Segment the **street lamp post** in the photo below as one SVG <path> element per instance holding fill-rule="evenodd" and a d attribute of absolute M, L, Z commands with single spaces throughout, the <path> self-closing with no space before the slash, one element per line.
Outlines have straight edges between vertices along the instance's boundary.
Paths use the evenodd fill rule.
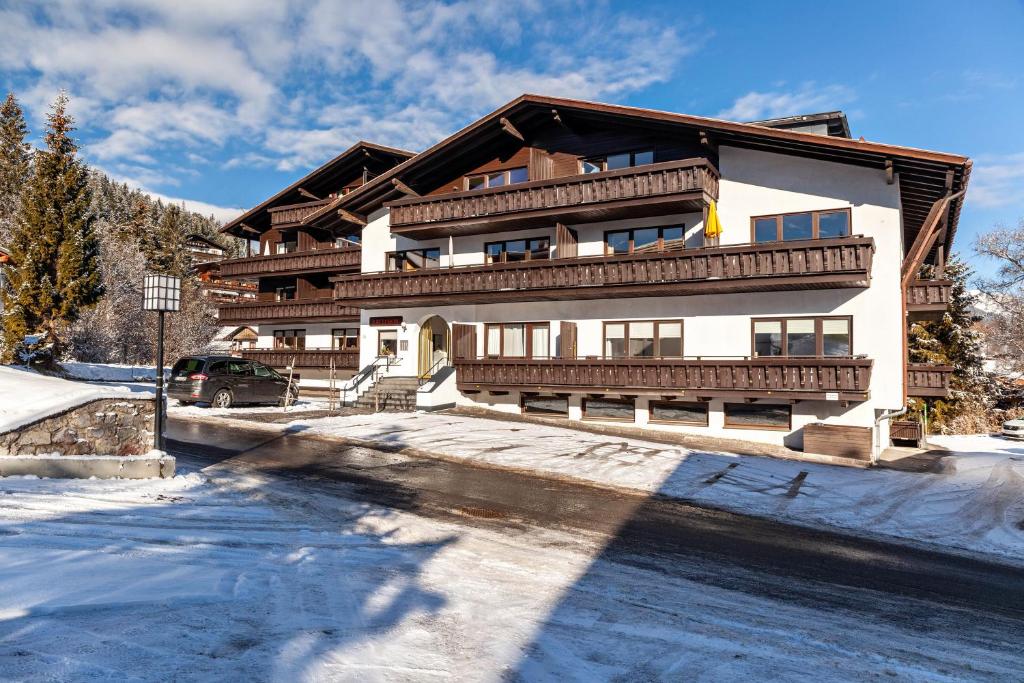
<path fill-rule="evenodd" d="M 164 386 L 164 354 L 165 312 L 176 312 L 180 310 L 180 299 L 181 283 L 179 277 L 157 274 L 145 274 L 144 279 L 144 295 L 143 310 L 157 311 L 158 319 L 156 389 L 156 410 L 154 420 L 154 449 L 164 451 L 164 419 L 165 409 Z"/>

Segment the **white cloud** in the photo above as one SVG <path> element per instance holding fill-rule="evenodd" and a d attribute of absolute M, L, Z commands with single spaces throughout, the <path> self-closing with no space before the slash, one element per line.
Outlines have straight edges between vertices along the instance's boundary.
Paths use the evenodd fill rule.
<path fill-rule="evenodd" d="M 1003 156 L 982 156 L 977 159 L 973 169 L 967 197 L 973 205 L 985 208 L 996 208 L 1018 204 L 1024 204 L 1024 151 Z"/>
<path fill-rule="evenodd" d="M 850 88 L 840 85 L 819 86 L 812 82 L 801 84 L 796 90 L 777 90 L 766 92 L 752 91 L 736 99 L 732 105 L 716 114 L 717 118 L 738 121 L 747 121 L 821 112 L 838 109 L 856 99 L 855 95 Z"/>

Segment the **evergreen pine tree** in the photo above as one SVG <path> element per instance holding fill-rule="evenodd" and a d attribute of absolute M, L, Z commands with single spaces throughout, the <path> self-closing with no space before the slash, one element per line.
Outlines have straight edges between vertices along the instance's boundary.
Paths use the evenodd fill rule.
<path fill-rule="evenodd" d="M 45 136 L 46 148 L 36 153 L 34 172 L 20 194 L 21 208 L 11 236 L 10 252 L 15 267 L 8 269 L 9 293 L 5 293 L 4 325 L 9 357 L 15 340 L 24 338 L 27 333 L 46 333 L 49 346 L 49 362 L 55 361 L 63 351 L 70 324 L 76 320 L 83 309 L 97 302 L 102 295 L 101 277 L 98 268 L 98 243 L 93 230 L 94 217 L 91 212 L 87 170 L 77 157 L 77 146 L 72 137 L 73 122 L 67 111 L 67 96 L 61 92 L 48 115 L 48 130 Z"/>
<path fill-rule="evenodd" d="M 172 204 L 163 209 L 154 229 L 147 231 L 142 237 L 142 250 L 146 257 L 149 269 L 155 272 L 174 275 L 184 279 L 190 276 L 192 268 L 191 256 L 186 243 L 188 224 L 185 214 L 179 206 Z"/>
<path fill-rule="evenodd" d="M 0 247 L 9 244 L 13 225 L 18 210 L 20 193 L 30 174 L 31 149 L 26 140 L 28 130 L 20 107 L 13 93 L 9 93 L 0 108 Z"/>

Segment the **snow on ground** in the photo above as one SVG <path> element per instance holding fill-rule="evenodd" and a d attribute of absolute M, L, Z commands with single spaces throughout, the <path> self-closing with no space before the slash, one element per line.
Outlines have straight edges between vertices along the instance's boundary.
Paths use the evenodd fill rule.
<path fill-rule="evenodd" d="M 96 381 L 127 382 L 155 382 L 156 372 L 155 366 L 144 366 L 89 363 L 75 361 L 61 362 L 61 366 L 70 378 L 74 379 Z"/>
<path fill-rule="evenodd" d="M 228 417 L 242 413 L 250 414 L 285 415 L 291 413 L 298 413 L 328 409 L 328 402 L 322 401 L 300 399 L 294 404 L 288 407 L 287 412 L 283 407 L 276 405 L 271 406 L 263 405 L 241 405 L 230 408 L 217 408 L 206 404 L 185 406 L 172 399 L 168 411 L 177 417 L 193 418 L 214 417 Z"/>
<path fill-rule="evenodd" d="M 848 590 L 853 605 L 879 604 L 856 612 L 820 599 L 802 601 L 717 586 L 605 558 L 599 541 L 572 533 L 523 527 L 502 530 L 452 524 L 320 494 L 301 483 L 243 475 L 213 468 L 162 481 L 0 480 L 0 678 L 7 680 L 346 680 L 359 681 L 638 680 L 1011 680 L 1024 670 L 1024 658 L 1006 621 L 996 617 L 951 623 L 960 610 L 937 610 L 925 627 L 899 617 L 904 600 Z"/>
<path fill-rule="evenodd" d="M 93 400 L 108 398 L 126 398 L 140 393 L 151 394 L 152 390 L 136 386 L 75 382 L 39 374 L 27 369 L 9 366 L 0 366 L 0 433 L 6 432 L 54 414 Z"/>
<path fill-rule="evenodd" d="M 938 474 L 907 473 L 884 469 L 864 470 L 761 457 L 694 451 L 682 447 L 541 425 L 434 413 L 381 413 L 294 421 L 286 427 L 307 435 L 335 436 L 395 447 L 411 447 L 435 454 L 489 465 L 522 469 L 673 497 L 710 506 L 812 526 L 835 527 L 862 534 L 881 535 L 960 550 L 995 554 L 1024 565 L 1024 444 L 989 436 L 937 437 L 932 440 L 954 451 L 944 462 L 948 471 Z M 802 471 L 808 474 L 798 486 L 797 477 Z"/>

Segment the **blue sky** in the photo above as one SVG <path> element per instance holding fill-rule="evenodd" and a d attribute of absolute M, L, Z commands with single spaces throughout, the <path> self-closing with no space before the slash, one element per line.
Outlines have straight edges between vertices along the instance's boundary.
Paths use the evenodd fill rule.
<path fill-rule="evenodd" d="M 36 3 L 0 0 L 0 87 L 16 91 L 37 134 L 47 106 L 61 87 L 71 94 L 85 157 L 113 176 L 164 197 L 187 200 L 191 207 L 226 217 L 238 207 L 251 206 L 361 138 L 418 151 L 525 91 L 746 120 L 840 108 L 847 112 L 855 137 L 966 154 L 975 160 L 974 176 L 958 239 L 959 250 L 969 254 L 975 236 L 997 224 L 1015 225 L 1024 215 L 1024 5 L 1021 1 L 959 2 L 615 2 L 555 0 L 437 2 L 282 0 L 58 0 Z M 975 259 L 980 272 L 991 265 Z"/>

